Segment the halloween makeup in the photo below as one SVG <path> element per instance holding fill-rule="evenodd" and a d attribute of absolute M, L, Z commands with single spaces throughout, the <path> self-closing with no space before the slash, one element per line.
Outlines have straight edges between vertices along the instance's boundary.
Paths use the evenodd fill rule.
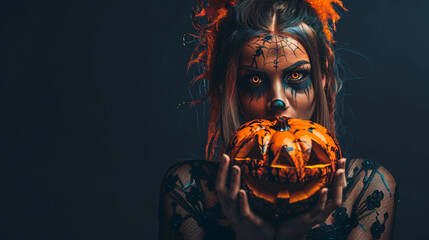
<path fill-rule="evenodd" d="M 266 118 L 278 116 L 284 116 L 296 118 L 309 119 L 314 109 L 313 102 L 314 98 L 311 69 L 311 64 L 308 56 L 303 46 L 296 40 L 288 36 L 282 36 L 267 34 L 250 39 L 242 48 L 238 71 L 238 77 L 237 82 L 241 113 L 247 121 L 257 118 Z M 271 109 L 270 104 L 276 99 L 280 99 L 286 103 L 284 109 Z"/>

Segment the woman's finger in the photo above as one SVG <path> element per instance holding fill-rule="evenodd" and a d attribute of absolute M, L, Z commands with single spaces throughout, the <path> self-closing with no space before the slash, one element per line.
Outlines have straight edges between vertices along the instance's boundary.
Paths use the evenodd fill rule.
<path fill-rule="evenodd" d="M 345 169 L 345 166 L 346 158 L 341 158 L 338 163 L 338 168 L 341 169 Z"/>
<path fill-rule="evenodd" d="M 215 188 L 220 198 L 221 197 L 222 198 L 225 193 L 226 189 L 227 176 L 229 165 L 229 156 L 225 154 L 223 154 L 220 160 L 220 164 L 218 169 L 216 181 L 215 186 Z"/>
<path fill-rule="evenodd" d="M 313 218 L 317 216 L 322 212 L 323 212 L 326 206 L 328 189 L 326 188 L 322 188 L 319 193 L 319 197 L 318 201 L 316 205 L 311 211 L 310 213 L 312 217 Z"/>
<path fill-rule="evenodd" d="M 232 168 L 231 182 L 230 183 L 229 196 L 230 196 L 232 201 L 234 202 L 238 199 L 237 198 L 240 187 L 240 169 L 238 166 L 234 165 Z"/>
<path fill-rule="evenodd" d="M 245 191 L 241 189 L 239 192 L 239 208 L 240 222 L 245 226 L 244 231 L 245 231 L 244 235 L 250 236 L 254 239 L 274 239 L 275 229 L 271 226 L 266 224 L 263 219 L 253 213 L 250 208 L 248 201 L 247 195 Z M 250 238 L 246 237 L 245 240 Z"/>
<path fill-rule="evenodd" d="M 329 201 L 326 207 L 326 210 L 330 213 L 333 211 L 342 204 L 342 193 L 344 188 L 343 187 L 343 182 L 344 176 L 345 174 L 344 169 L 339 169 L 335 174 L 334 181 L 332 189 L 332 197 L 331 201 Z"/>
<path fill-rule="evenodd" d="M 346 188 L 347 187 L 347 183 L 345 174 L 343 174 L 343 176 L 341 180 L 342 180 L 342 184 L 343 188 Z M 340 158 L 341 168 L 342 170 L 343 168 L 345 172 L 346 158 L 342 158 L 341 160 Z"/>
<path fill-rule="evenodd" d="M 319 199 L 316 206 L 316 210 L 321 211 L 322 211 L 326 208 L 325 207 L 327 200 L 328 190 L 327 188 L 323 188 L 323 190 L 322 188 L 319 195 Z"/>
<path fill-rule="evenodd" d="M 241 217 L 245 220 L 250 220 L 252 216 L 252 213 L 250 209 L 246 192 L 244 190 L 240 190 L 239 193 L 239 203 L 240 213 Z"/>

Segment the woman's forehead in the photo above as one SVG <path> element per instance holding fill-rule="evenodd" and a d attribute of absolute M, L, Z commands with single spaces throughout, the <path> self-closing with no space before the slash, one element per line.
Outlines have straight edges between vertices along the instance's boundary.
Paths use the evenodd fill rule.
<path fill-rule="evenodd" d="M 285 68 L 299 61 L 305 61 L 309 62 L 309 58 L 305 49 L 299 41 L 289 36 L 281 36 L 273 34 L 265 34 L 249 39 L 243 46 L 241 51 L 240 66 L 248 66 L 250 67 L 264 69 L 269 66 L 274 68 L 275 70 Z"/>

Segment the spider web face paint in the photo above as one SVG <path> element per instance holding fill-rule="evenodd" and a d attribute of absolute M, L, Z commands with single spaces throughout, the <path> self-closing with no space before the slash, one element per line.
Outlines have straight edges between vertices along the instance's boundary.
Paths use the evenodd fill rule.
<path fill-rule="evenodd" d="M 276 35 L 269 34 L 255 38 L 246 45 L 249 47 L 254 51 L 251 67 L 258 68 L 258 63 L 257 58 L 263 58 L 263 64 L 262 68 L 265 69 L 266 66 L 271 64 L 277 71 L 281 62 L 287 61 L 287 54 L 285 48 L 290 49 L 296 58 L 297 56 L 297 50 L 304 54 L 306 53 L 297 45 L 295 40 L 289 37 L 278 36 Z"/>
<path fill-rule="evenodd" d="M 269 118 L 279 115 L 296 118 L 306 119 L 310 118 L 314 109 L 313 103 L 314 95 L 310 61 L 305 49 L 300 42 L 288 36 L 280 36 L 272 34 L 266 34 L 250 39 L 242 48 L 238 72 L 237 85 L 241 111 L 246 121 L 257 118 Z M 281 99 L 286 103 L 287 109 L 282 113 L 278 111 L 274 113 L 270 108 L 270 103 L 275 99 Z"/>

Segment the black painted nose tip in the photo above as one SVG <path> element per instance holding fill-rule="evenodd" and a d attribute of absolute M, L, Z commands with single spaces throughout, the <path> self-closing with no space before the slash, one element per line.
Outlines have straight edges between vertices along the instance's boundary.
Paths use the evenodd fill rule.
<path fill-rule="evenodd" d="M 286 108 L 285 107 L 285 103 L 281 100 L 278 99 L 274 100 L 271 104 L 271 108 L 274 110 L 278 110 Z"/>

